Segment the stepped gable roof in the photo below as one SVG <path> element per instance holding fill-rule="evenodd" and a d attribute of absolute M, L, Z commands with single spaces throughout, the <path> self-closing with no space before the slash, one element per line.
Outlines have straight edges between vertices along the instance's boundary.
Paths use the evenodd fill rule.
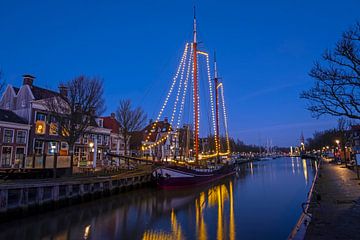
<path fill-rule="evenodd" d="M 44 99 L 55 97 L 59 97 L 61 96 L 60 93 L 47 89 L 39 87 L 32 85 L 30 88 L 34 97 L 35 97 L 35 100 L 39 100 Z"/>
<path fill-rule="evenodd" d="M 0 121 L 16 123 L 25 124 L 27 124 L 26 120 L 22 118 L 13 112 L 9 110 L 1 109 L 0 110 Z"/>

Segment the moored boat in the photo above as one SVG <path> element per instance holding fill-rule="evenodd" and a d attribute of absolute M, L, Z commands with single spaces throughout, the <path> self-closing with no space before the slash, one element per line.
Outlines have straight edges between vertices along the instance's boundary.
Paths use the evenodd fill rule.
<path fill-rule="evenodd" d="M 235 174 L 235 169 L 234 164 L 223 164 L 221 165 L 201 168 L 201 167 L 182 166 L 172 165 L 164 166 L 157 168 L 154 172 L 154 176 L 156 176 L 157 186 L 163 189 L 175 189 L 196 186 L 216 181 L 223 178 Z"/>

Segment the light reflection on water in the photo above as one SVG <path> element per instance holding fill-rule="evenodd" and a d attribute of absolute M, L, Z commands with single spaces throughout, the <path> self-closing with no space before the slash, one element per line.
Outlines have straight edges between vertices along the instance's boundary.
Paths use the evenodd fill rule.
<path fill-rule="evenodd" d="M 313 163 L 308 160 L 303 160 L 296 158 L 284 158 L 273 160 L 251 163 L 241 166 L 237 175 L 207 187 L 174 191 L 164 191 L 153 189 L 144 189 L 122 194 L 88 203 L 66 208 L 17 221 L 0 225 L 0 239 L 145 239 L 270 239 L 285 239 L 301 213 L 301 203 L 305 201 L 315 170 Z"/>

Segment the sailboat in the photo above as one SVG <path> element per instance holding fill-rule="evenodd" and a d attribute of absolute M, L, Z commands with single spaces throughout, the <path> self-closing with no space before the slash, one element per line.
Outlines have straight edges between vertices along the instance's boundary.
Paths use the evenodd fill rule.
<path fill-rule="evenodd" d="M 172 164 L 165 164 L 154 170 L 153 174 L 156 178 L 157 184 L 160 188 L 167 189 L 182 188 L 191 187 L 212 182 L 233 174 L 235 173 L 235 168 L 230 157 L 230 146 L 227 125 L 227 119 L 224 100 L 224 95 L 223 84 L 219 82 L 216 61 L 216 56 L 214 63 L 214 82 L 212 86 L 209 65 L 209 58 L 207 53 L 197 49 L 197 41 L 196 16 L 194 10 L 193 35 L 193 40 L 191 44 L 191 57 L 189 57 L 190 66 L 192 75 L 193 99 L 193 106 L 194 136 L 193 147 L 190 151 L 193 156 L 194 161 L 183 162 L 180 164 L 176 161 L 172 161 Z M 198 57 L 199 54 L 206 56 L 208 67 L 209 90 L 211 101 L 213 126 L 214 128 L 214 139 L 215 153 L 209 154 L 200 154 L 199 147 L 199 114 L 200 108 L 199 102 Z M 222 101 L 222 106 L 227 149 L 226 152 L 221 153 L 220 140 L 219 113 L 219 101 L 220 97 Z M 143 148 L 147 149 L 152 146 L 156 147 L 156 143 Z M 186 144 L 188 149 L 190 144 Z M 215 100 L 212 99 L 215 94 Z"/>

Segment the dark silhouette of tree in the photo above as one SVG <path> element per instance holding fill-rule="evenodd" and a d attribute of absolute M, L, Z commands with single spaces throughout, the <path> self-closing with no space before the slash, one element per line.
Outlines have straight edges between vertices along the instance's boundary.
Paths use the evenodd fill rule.
<path fill-rule="evenodd" d="M 101 79 L 94 77 L 89 77 L 81 75 L 61 85 L 60 89 L 60 93 L 58 97 L 47 99 L 45 105 L 55 119 L 58 131 L 59 131 L 63 138 L 68 144 L 71 157 L 71 166 L 73 166 L 73 154 L 75 142 L 94 126 L 96 126 L 95 118 L 103 113 L 105 109 L 103 94 L 103 84 Z"/>
<path fill-rule="evenodd" d="M 120 100 L 119 105 L 116 111 L 116 117 L 120 125 L 120 132 L 123 137 L 124 141 L 124 154 L 127 155 L 127 147 L 131 132 L 142 130 L 146 121 L 147 117 L 145 113 L 142 108 L 139 107 L 135 108 L 132 107 L 131 100 L 127 99 L 124 100 Z"/>
<path fill-rule="evenodd" d="M 313 150 L 319 150 L 326 146 L 333 147 L 338 145 L 334 141 L 339 140 L 342 151 L 345 151 L 345 146 L 348 146 L 350 143 L 350 134 L 349 130 L 351 129 L 352 122 L 343 118 L 338 119 L 338 124 L 337 128 L 330 129 L 322 131 L 318 131 L 314 133 L 312 138 L 308 138 L 307 141 L 307 148 Z"/>
<path fill-rule="evenodd" d="M 315 118 L 325 114 L 336 116 L 341 116 L 353 119 L 360 119 L 360 22 L 358 22 L 350 29 L 343 33 L 341 40 L 337 42 L 336 47 L 332 50 L 326 50 L 322 57 L 322 62 L 316 62 L 311 70 L 309 74 L 315 81 L 315 85 L 307 91 L 302 92 L 301 98 L 309 100 L 309 104 L 308 108 L 312 113 Z"/>

